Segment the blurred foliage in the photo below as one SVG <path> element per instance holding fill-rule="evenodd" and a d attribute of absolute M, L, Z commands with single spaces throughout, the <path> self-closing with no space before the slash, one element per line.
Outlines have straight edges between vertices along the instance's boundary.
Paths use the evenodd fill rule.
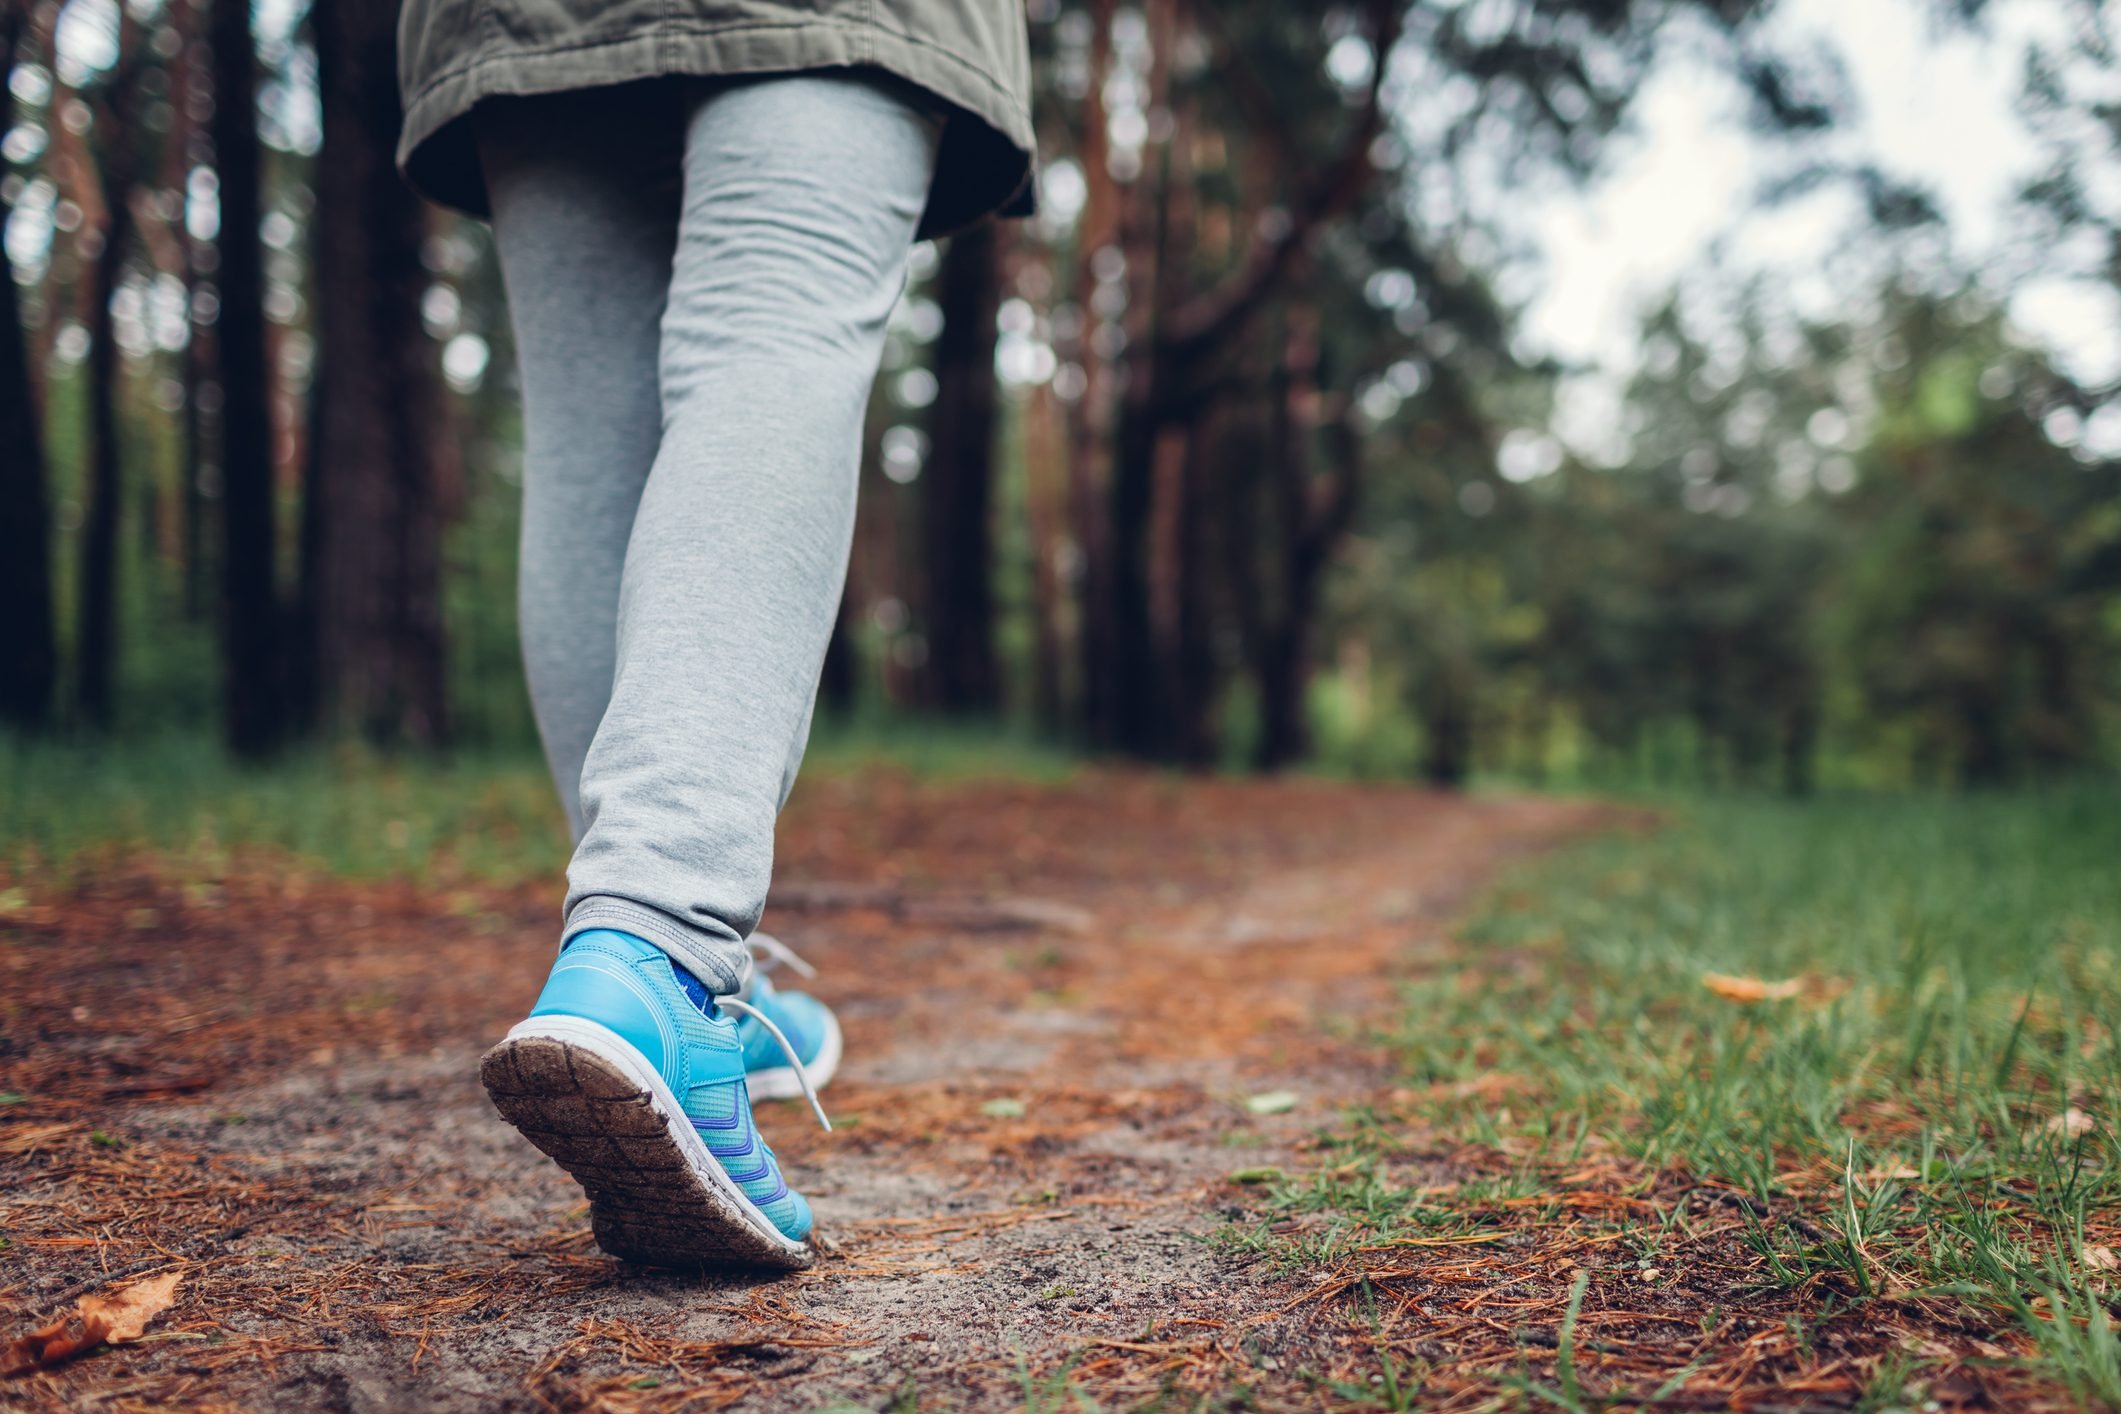
<path fill-rule="evenodd" d="M 2121 751 L 2121 471 L 2110 457 L 2117 390 L 2074 383 L 2005 319 L 2008 279 L 2039 272 L 2121 284 L 2115 244 L 2112 8 L 2062 0 L 2087 42 L 2028 56 L 2027 117 L 2055 156 L 2022 208 L 2039 260 L 1999 276 L 1938 258 L 1936 204 L 1822 145 L 1850 107 L 1831 57 L 1776 52 L 1755 3 L 1666 0 L 1522 0 L 1463 7 L 1030 0 L 1046 210 L 991 250 L 1001 301 L 951 294 L 951 247 L 918 249 L 873 403 L 853 569 L 825 693 L 840 720 L 967 713 L 1052 742 L 1204 766 L 1314 765 L 1370 775 L 1899 785 L 2111 768 Z M 114 737 L 144 742 L 211 731 L 226 708 L 216 599 L 213 165 L 199 80 L 204 4 L 14 3 L 6 235 L 48 468 L 59 657 L 78 660 L 90 488 L 95 165 L 128 112 L 140 126 L 128 247 L 110 307 L 123 466 Z M 1498 214 L 1518 184 L 1589 179 L 1645 77 L 1673 49 L 1718 66 L 1748 95 L 1759 138 L 1791 157 L 1775 199 L 1843 181 L 1859 196 L 1879 275 L 1833 322 L 1799 322 L 1771 288 L 1742 292 L 1719 323 L 1678 295 L 1648 315 L 1606 446 L 1573 448 L 1551 430 L 1569 370 L 1525 348 L 1516 234 Z M 428 227 L 420 318 L 450 392 L 444 564 L 449 737 L 471 753 L 534 745 L 512 620 L 520 432 L 504 302 L 485 231 L 439 212 Z M 313 17 L 300 5 L 258 29 L 280 594 L 301 606 L 311 565 L 315 364 L 314 172 L 320 143 Z M 951 380 L 995 380 L 992 446 L 934 436 L 938 410 L 979 404 Z M 994 361 L 936 359 L 940 333 L 965 317 L 993 321 Z M 944 497 L 968 494 L 990 543 L 929 544 Z M 977 556 L 993 591 L 976 609 L 952 601 L 935 557 Z M 998 673 L 941 674 L 931 643 L 991 643 Z M 87 725 L 65 672 L 55 695 L 62 731 Z"/>
<path fill-rule="evenodd" d="M 1668 307 L 1645 330 L 1645 364 L 1630 393 L 1633 451 L 1626 465 L 1594 468 L 1567 457 L 1514 483 L 1482 466 L 1435 461 L 1381 487 L 1340 576 L 1336 623 L 1344 641 L 1369 642 L 1370 677 L 1389 703 L 1421 721 L 1431 775 L 1457 780 L 1471 763 L 1532 773 L 1558 763 L 1670 779 L 1770 781 L 1803 790 L 1823 760 L 1839 778 L 1877 784 L 1976 782 L 2112 761 L 2121 654 L 2121 467 L 2056 446 L 2040 417 L 2070 390 L 2040 355 L 2011 341 L 1999 311 L 1973 291 L 1942 298 L 1895 288 L 1874 323 L 1803 330 L 1795 347 L 1772 352 L 1760 327 L 1712 351 L 1687 336 Z"/>

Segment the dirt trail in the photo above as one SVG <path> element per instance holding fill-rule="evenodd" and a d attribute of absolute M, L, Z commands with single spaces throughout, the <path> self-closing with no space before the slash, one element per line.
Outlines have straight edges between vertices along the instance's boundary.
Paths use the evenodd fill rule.
<path fill-rule="evenodd" d="M 180 1301 L 146 1342 L 0 1387 L 0 1405 L 191 1400 L 342 1409 L 886 1405 L 912 1388 L 926 1407 L 1014 1408 L 1058 1370 L 1104 1401 L 1250 1385 L 1263 1405 L 1316 1402 L 1297 1369 L 1329 1367 L 1354 1330 L 1290 1283 L 1205 1241 L 1246 1199 L 1231 1170 L 1304 1161 L 1299 1146 L 1339 1106 L 1389 1094 L 1376 1050 L 1340 1038 L 1387 1014 L 1394 981 L 1440 939 L 1442 921 L 1504 862 L 1598 823 L 1595 808 L 1540 800 L 1461 800 L 1396 789 L 1090 773 L 1061 786 L 919 784 L 872 772 L 808 783 L 784 824 L 781 881 L 767 925 L 822 969 L 814 989 L 841 1009 L 849 1059 L 826 1097 L 839 1131 L 824 1137 L 797 1103 L 767 1107 L 762 1121 L 832 1245 L 816 1270 L 781 1281 L 650 1273 L 617 1265 L 590 1246 L 580 1191 L 497 1120 L 476 1084 L 476 1056 L 535 995 L 553 923 L 546 891 L 353 886 L 240 867 L 212 886 L 128 869 L 66 900 L 38 895 L 0 923 L 0 1093 L 0 1255 L 0 1307 L 17 1328 L 113 1275 L 185 1265 Z M 1285 1113 L 1258 1115 L 1243 1100 L 1269 1090 L 1294 1095 Z"/>

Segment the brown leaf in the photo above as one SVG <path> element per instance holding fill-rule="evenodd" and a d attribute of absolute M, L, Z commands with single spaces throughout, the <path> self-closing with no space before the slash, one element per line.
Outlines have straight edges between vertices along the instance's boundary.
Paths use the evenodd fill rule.
<path fill-rule="evenodd" d="M 1717 996 L 1734 1002 L 1753 1003 L 1790 999 L 1800 995 L 1803 989 L 1802 979 L 1789 979 L 1774 981 L 1705 972 L 1702 979 L 1704 986 Z"/>
<path fill-rule="evenodd" d="M 77 1339 L 69 1339 L 66 1334 L 70 1318 L 63 1315 L 50 1324 L 15 1337 L 0 1354 L 0 1376 L 12 1376 L 69 1359 L 82 1348 Z"/>
<path fill-rule="evenodd" d="M 82 1297 L 77 1304 L 85 1319 L 103 1318 L 108 1324 L 107 1342 L 118 1344 L 140 1339 L 149 1321 L 172 1304 L 183 1275 L 182 1270 L 172 1270 L 159 1276 L 136 1282 L 108 1295 L 93 1294 Z"/>
<path fill-rule="evenodd" d="M 0 1354 L 0 1375 L 10 1376 L 59 1365 L 105 1344 L 121 1344 L 140 1339 L 149 1322 L 172 1304 L 183 1272 L 174 1270 L 106 1293 L 92 1293 L 79 1298 L 72 1313 L 63 1314 L 47 1325 L 12 1339 Z"/>
<path fill-rule="evenodd" d="M 2121 1259 L 2111 1247 L 2100 1245 L 2088 1245 L 2083 1250 L 2083 1262 L 2086 1269 L 2101 1270 L 2114 1270 L 2121 1267 Z"/>

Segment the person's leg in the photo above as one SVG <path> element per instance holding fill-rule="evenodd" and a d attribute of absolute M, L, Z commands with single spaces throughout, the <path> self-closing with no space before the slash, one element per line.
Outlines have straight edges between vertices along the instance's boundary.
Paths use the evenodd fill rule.
<path fill-rule="evenodd" d="M 581 777 L 585 831 L 570 866 L 566 934 L 611 928 L 652 941 L 718 994 L 738 990 L 749 971 L 745 940 L 761 915 L 769 883 L 775 818 L 796 770 L 844 575 L 851 534 L 862 418 L 932 172 L 939 121 L 887 82 L 836 72 L 709 85 L 698 90 L 685 137 L 683 210 L 660 346 L 661 444 L 631 529 L 618 605 L 617 673 Z"/>
<path fill-rule="evenodd" d="M 581 768 L 610 695 L 615 665 L 621 574 L 640 499 L 662 438 L 663 415 L 657 379 L 662 319 L 677 241 L 682 107 L 673 90 L 651 88 L 501 101 L 481 109 L 475 119 L 523 385 L 524 453 L 519 598 L 520 633 L 533 710 L 574 839 L 582 837 Z"/>
<path fill-rule="evenodd" d="M 698 87 L 686 106 L 682 209 L 655 361 L 661 437 L 631 525 L 616 607 L 616 672 L 581 775 L 584 830 L 572 864 L 564 945 L 532 1013 L 481 1059 L 481 1078 L 500 1113 L 584 1185 L 598 1244 L 623 1258 L 665 1265 L 730 1260 L 794 1269 L 814 1260 L 808 1202 L 790 1188 L 754 1119 L 748 1086 L 766 1049 L 809 1098 L 832 1064 L 788 1032 L 806 1011 L 829 1030 L 829 1013 L 763 987 L 738 999 L 769 874 L 774 820 L 798 762 L 850 540 L 859 425 L 932 167 L 936 123 L 893 89 L 847 74 Z M 603 349 L 602 310 L 585 310 L 579 290 L 602 287 L 605 252 L 560 237 L 577 213 L 546 206 L 534 246 L 551 254 L 521 295 L 566 317 L 529 316 L 543 338 L 575 321 L 589 346 L 563 383 Z M 604 421 L 615 405 L 593 407 L 526 375 L 526 399 Z M 639 341 L 615 340 L 623 378 L 639 378 Z M 604 133 L 613 144 L 653 134 Z M 533 137 L 522 161 L 539 166 Z"/>

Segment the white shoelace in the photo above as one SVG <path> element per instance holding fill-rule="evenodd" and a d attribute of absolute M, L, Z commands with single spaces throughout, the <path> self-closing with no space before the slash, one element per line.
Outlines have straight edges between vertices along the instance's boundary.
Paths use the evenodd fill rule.
<path fill-rule="evenodd" d="M 816 978 L 817 970 L 788 946 L 773 936 L 755 932 L 748 940 L 758 962 L 765 970 L 777 965 L 786 965 L 806 979 Z"/>
<path fill-rule="evenodd" d="M 750 1003 L 727 995 L 713 997 L 716 1007 L 732 1008 L 752 1017 L 764 1026 L 783 1051 L 795 1073 L 803 1093 L 825 1132 L 832 1133 L 832 1125 L 821 1105 L 803 1062 L 791 1042 L 771 1018 Z"/>

